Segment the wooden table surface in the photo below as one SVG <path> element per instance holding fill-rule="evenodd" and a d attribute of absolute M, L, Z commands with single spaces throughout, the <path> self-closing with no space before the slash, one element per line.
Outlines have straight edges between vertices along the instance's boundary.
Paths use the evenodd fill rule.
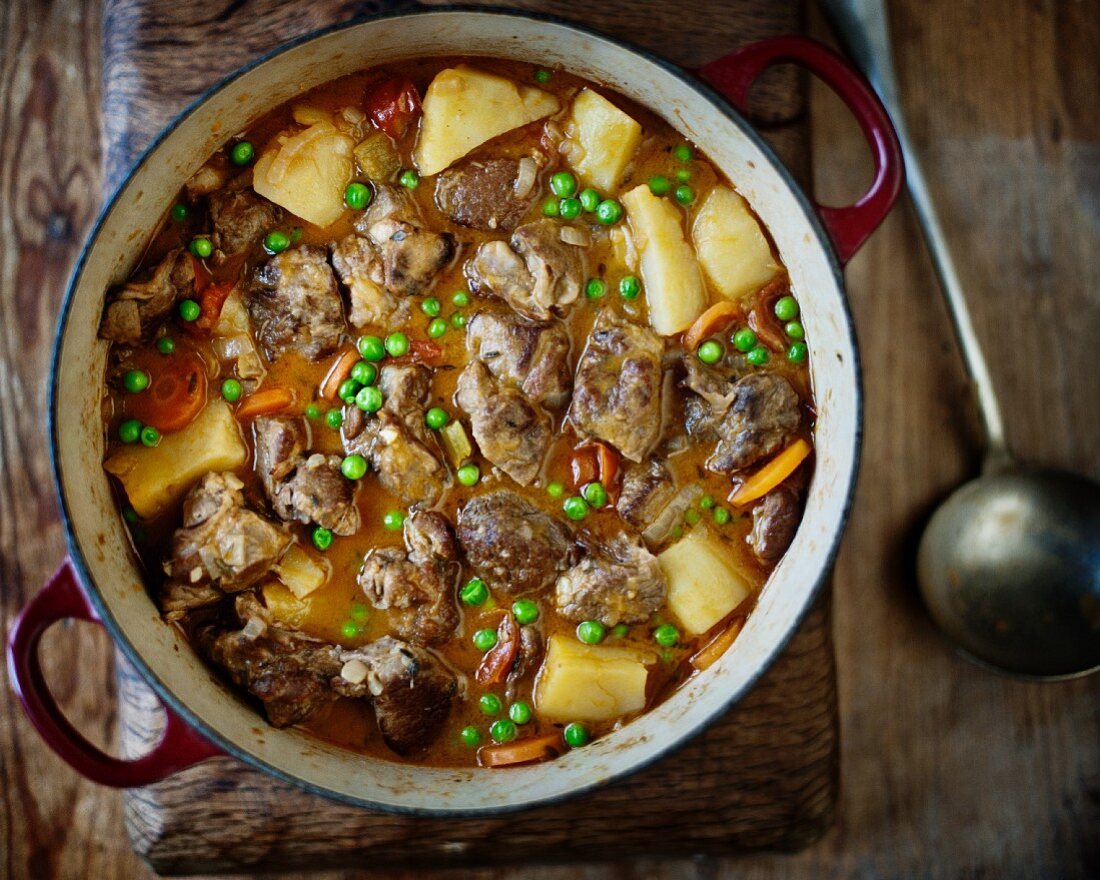
<path fill-rule="evenodd" d="M 1048 686 L 1007 680 L 963 662 L 939 639 L 917 601 L 911 568 L 916 533 L 934 502 L 975 469 L 980 449 L 967 385 L 912 213 L 898 209 L 848 269 L 849 288 L 863 350 L 867 404 L 865 453 L 855 511 L 838 565 L 835 617 L 843 735 L 842 790 L 837 827 L 804 853 L 712 861 L 637 861 L 584 867 L 585 878 L 1100 877 L 1100 676 Z M 1091 0 L 898 0 L 890 5 L 897 58 L 909 118 L 959 261 L 1017 451 L 1028 461 L 1079 470 L 1100 479 L 1100 395 L 1094 375 L 1100 314 L 1100 7 Z M 99 203 L 99 2 L 95 0 L 10 0 L 0 5 L 0 388 L 0 611 L 5 626 L 61 557 L 63 542 L 45 454 L 45 379 L 56 312 L 67 275 Z M 0 876 L 126 878 L 147 876 L 124 840 L 118 794 L 82 781 L 44 747 L 4 687 L 0 720 Z M 73 722 L 99 743 L 111 743 L 114 733 L 110 642 L 95 628 L 79 625 L 52 630 L 45 643 L 47 674 Z M 860 138 L 835 98 L 815 86 L 812 107 L 818 196 L 840 202 L 858 191 L 870 173 Z M 479 879 L 578 877 L 576 867 L 530 866 L 475 872 Z M 829 38 L 815 14 L 814 32 Z"/>

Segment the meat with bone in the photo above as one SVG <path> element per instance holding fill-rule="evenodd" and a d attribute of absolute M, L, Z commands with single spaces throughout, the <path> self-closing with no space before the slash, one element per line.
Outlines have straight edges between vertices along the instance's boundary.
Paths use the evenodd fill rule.
<path fill-rule="evenodd" d="M 380 258 L 369 240 L 356 234 L 350 234 L 332 246 L 331 253 L 332 264 L 340 281 L 348 291 L 350 308 L 348 318 L 352 326 L 361 327 L 370 324 L 387 326 L 404 324 L 409 318 L 411 310 L 407 299 L 400 298 L 382 287 L 384 279 Z"/>
<path fill-rule="evenodd" d="M 284 251 L 271 258 L 257 273 L 255 285 L 248 304 L 258 340 L 262 343 L 269 357 L 277 357 L 289 351 L 296 351 L 308 360 L 316 360 L 335 351 L 345 330 L 342 301 L 324 248 L 310 244 Z"/>

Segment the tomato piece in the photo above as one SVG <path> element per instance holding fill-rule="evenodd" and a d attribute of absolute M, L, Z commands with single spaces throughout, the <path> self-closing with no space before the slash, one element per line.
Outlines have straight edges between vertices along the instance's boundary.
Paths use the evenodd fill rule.
<path fill-rule="evenodd" d="M 396 75 L 386 78 L 374 86 L 365 99 L 365 108 L 373 123 L 393 139 L 400 140 L 413 122 L 421 113 L 420 96 L 414 84 L 406 77 Z"/>
<path fill-rule="evenodd" d="M 191 322 L 185 322 L 184 327 L 190 334 L 207 335 L 212 332 L 218 321 L 224 303 L 233 289 L 235 282 L 229 281 L 208 284 L 198 295 L 198 299 L 201 311 L 198 318 Z"/>
<path fill-rule="evenodd" d="M 187 426 L 205 406 L 207 394 L 207 379 L 205 363 L 199 355 L 190 351 L 178 350 L 171 355 L 159 356 L 150 372 L 150 384 L 144 391 L 128 397 L 126 402 L 129 413 L 146 425 L 151 425 L 163 433 L 178 431 Z"/>
<path fill-rule="evenodd" d="M 517 656 L 519 644 L 519 627 L 512 613 L 506 613 L 498 627 L 496 645 L 485 654 L 476 672 L 477 681 L 484 684 L 501 682 L 511 670 Z"/>
<path fill-rule="evenodd" d="M 571 458 L 571 470 L 573 486 L 578 489 L 589 483 L 597 481 L 599 477 L 599 466 L 596 448 L 592 445 L 585 445 L 575 448 Z"/>
<path fill-rule="evenodd" d="M 591 444 L 596 451 L 599 479 L 607 492 L 612 504 L 617 503 L 621 484 L 621 462 L 619 454 L 613 447 L 601 441 L 595 441 Z"/>
<path fill-rule="evenodd" d="M 395 365 L 401 365 L 433 360 L 441 356 L 443 352 L 442 347 L 434 342 L 423 340 L 409 340 L 409 351 L 404 355 L 388 358 L 384 363 Z"/>
<path fill-rule="evenodd" d="M 785 279 L 777 279 L 762 287 L 753 297 L 754 304 L 748 316 L 748 324 L 757 335 L 758 339 L 774 352 L 784 352 L 787 344 L 783 325 L 775 315 L 774 308 L 776 301 L 788 292 L 789 286 Z"/>
<path fill-rule="evenodd" d="M 189 254 L 191 261 L 195 278 L 194 283 L 194 289 L 196 293 L 200 293 L 208 287 L 212 281 L 212 275 L 203 261 L 192 254 Z"/>

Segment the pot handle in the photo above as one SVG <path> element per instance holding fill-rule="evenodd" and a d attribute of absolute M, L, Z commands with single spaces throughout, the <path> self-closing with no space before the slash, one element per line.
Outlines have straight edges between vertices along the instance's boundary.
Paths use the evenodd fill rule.
<path fill-rule="evenodd" d="M 841 265 L 846 264 L 887 215 L 898 197 L 904 180 L 904 164 L 898 138 L 886 111 L 869 84 L 845 59 L 823 44 L 803 36 L 791 35 L 766 39 L 745 46 L 698 69 L 697 74 L 720 92 L 742 113 L 746 112 L 748 93 L 753 82 L 764 70 L 778 63 L 796 63 L 815 74 L 834 90 L 854 115 L 872 149 L 875 171 L 871 186 L 855 204 L 842 207 L 823 206 L 815 202 L 815 207 L 830 236 Z"/>
<path fill-rule="evenodd" d="M 68 721 L 57 705 L 45 681 L 38 655 L 39 643 L 46 630 L 59 620 L 70 619 L 100 622 L 80 587 L 70 559 L 66 559 L 38 593 L 17 616 L 8 634 L 7 659 L 9 676 L 16 694 L 31 722 L 49 746 L 79 773 L 97 783 L 118 788 L 138 787 L 159 781 L 182 769 L 222 753 L 218 748 L 202 738 L 174 713 L 165 706 L 166 723 L 162 738 L 148 754 L 133 760 L 117 759 L 105 753 L 82 736 Z"/>

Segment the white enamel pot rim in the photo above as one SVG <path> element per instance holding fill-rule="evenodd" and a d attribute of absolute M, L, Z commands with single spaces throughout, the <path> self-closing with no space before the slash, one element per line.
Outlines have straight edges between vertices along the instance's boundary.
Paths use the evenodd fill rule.
<path fill-rule="evenodd" d="M 196 100 L 147 149 L 100 214 L 74 272 L 62 307 L 50 379 L 50 438 L 56 484 L 72 561 L 92 607 L 120 648 L 169 709 L 221 750 L 291 784 L 350 803 L 397 812 L 440 815 L 498 813 L 575 795 L 640 768 L 691 737 L 747 691 L 772 662 L 800 623 L 833 563 L 853 495 L 861 438 L 862 411 L 858 354 L 838 262 L 816 210 L 758 135 L 717 93 L 684 71 L 622 42 L 554 18 L 479 7 L 435 9 L 349 22 L 303 37 L 251 63 Z M 187 177 L 228 136 L 295 92 L 374 63 L 418 56 L 459 54 L 510 57 L 573 71 L 605 84 L 662 114 L 728 174 L 770 228 L 802 304 L 818 404 L 817 458 L 804 519 L 790 551 L 777 568 L 737 641 L 713 667 L 692 679 L 660 706 L 602 739 L 544 764 L 499 771 L 415 767 L 370 759 L 327 745 L 298 731 L 270 729 L 251 707 L 215 678 L 174 629 L 163 623 L 141 582 L 103 471 L 98 382 L 86 378 L 102 376 L 107 346 L 94 336 L 106 289 L 124 279 L 138 259 L 147 233 Z"/>

